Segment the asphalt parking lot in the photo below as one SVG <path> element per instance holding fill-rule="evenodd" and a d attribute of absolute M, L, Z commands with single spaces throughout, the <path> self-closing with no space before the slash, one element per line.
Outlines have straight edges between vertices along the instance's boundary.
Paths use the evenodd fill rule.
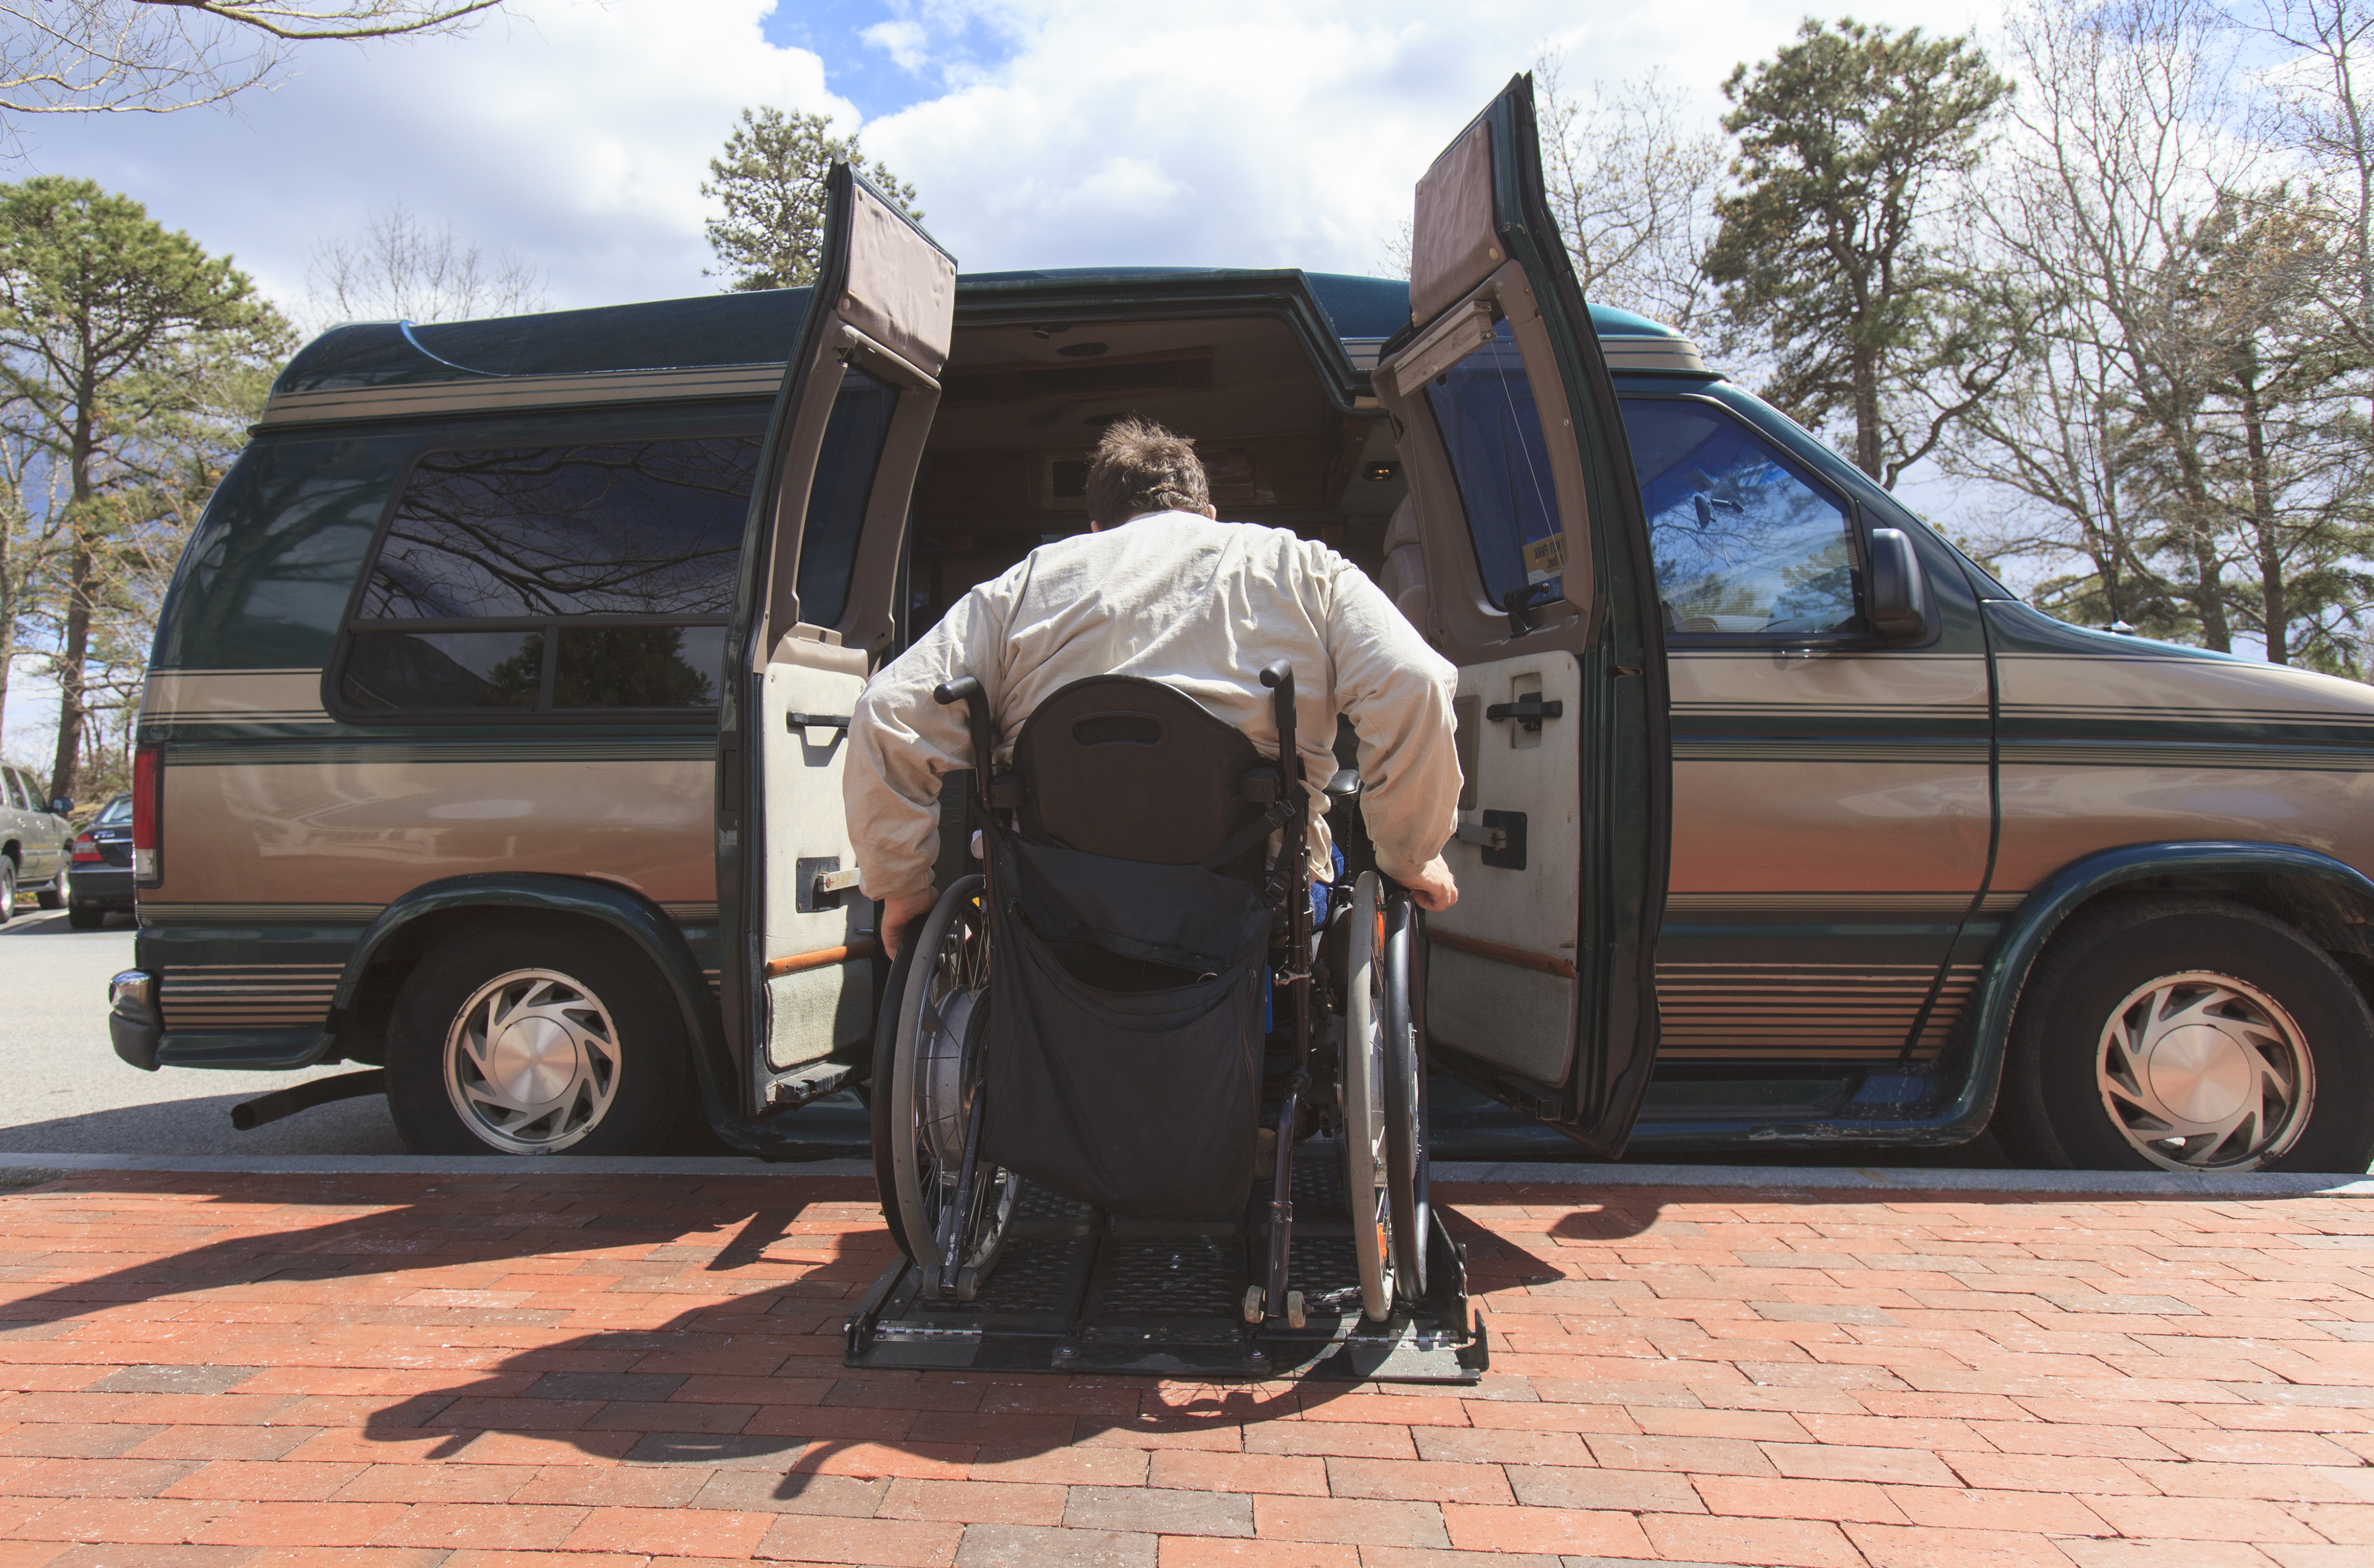
<path fill-rule="evenodd" d="M 112 975 L 132 965 L 135 932 L 129 919 L 113 916 L 102 931 L 73 932 L 63 911 L 38 911 L 28 902 L 0 933 L 0 1153 L 214 1154 L 384 1154 L 403 1152 L 383 1101 L 375 1097 L 337 1102 L 242 1133 L 231 1128 L 229 1109 L 236 1103 L 304 1080 L 353 1070 L 334 1066 L 293 1073 L 140 1072 L 114 1057 L 106 1028 L 106 984 Z"/>

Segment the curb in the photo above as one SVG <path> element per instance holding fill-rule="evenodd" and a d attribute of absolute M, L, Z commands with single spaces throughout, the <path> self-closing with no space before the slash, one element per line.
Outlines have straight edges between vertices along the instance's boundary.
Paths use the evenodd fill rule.
<path fill-rule="evenodd" d="M 2192 1176 L 2179 1173 L 1521 1163 L 1443 1163 L 1431 1167 L 1435 1184 L 1592 1188 L 1650 1188 L 1783 1193 L 1819 1191 L 1914 1193 L 1956 1192 L 2112 1197 L 2267 1199 L 2296 1197 L 2374 1198 L 2374 1179 L 2363 1175 L 2282 1173 Z M 388 1175 L 499 1177 L 548 1176 L 670 1176 L 738 1179 L 811 1176 L 873 1177 L 872 1163 L 857 1158 L 773 1164 L 735 1157 L 558 1157 L 517 1159 L 389 1155 L 233 1156 L 0 1153 L 0 1177 L 9 1173 L 166 1172 L 255 1176 Z"/>

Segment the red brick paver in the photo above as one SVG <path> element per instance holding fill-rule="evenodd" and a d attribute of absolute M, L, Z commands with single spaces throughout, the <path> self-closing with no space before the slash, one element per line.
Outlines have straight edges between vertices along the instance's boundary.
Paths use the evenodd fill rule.
<path fill-rule="evenodd" d="M 682 1568 L 748 1561 L 934 1568 L 1540 1568 L 1633 1560 L 1840 1568 L 2315 1568 L 2374 1562 L 2374 1205 L 2332 1199 L 2211 1201 L 1442 1186 L 1493 1340 L 1493 1370 L 1476 1389 L 1208 1385 L 1081 1377 L 852 1373 L 840 1365 L 841 1317 L 890 1256 L 867 1183 L 836 1176 L 574 1177 L 548 1166 L 465 1177 L 91 1175 L 0 1198 L 0 1568 L 135 1562 L 146 1568 Z"/>

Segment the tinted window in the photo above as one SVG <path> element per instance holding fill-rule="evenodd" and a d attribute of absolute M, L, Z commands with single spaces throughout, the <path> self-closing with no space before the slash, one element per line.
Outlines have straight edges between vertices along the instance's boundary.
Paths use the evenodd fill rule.
<path fill-rule="evenodd" d="M 552 448 L 447 451 L 429 454 L 416 464 L 398 503 L 358 612 L 363 618 L 505 618 L 595 614 L 671 615 L 723 614 L 729 608 L 758 443 L 745 436 Z"/>
<path fill-rule="evenodd" d="M 1658 585 L 1669 631 L 1680 634 L 1794 634 L 1857 630 L 1849 509 L 1733 415 L 1704 402 L 1640 398 L 1623 400 L 1622 411 L 1643 496 Z"/>
<path fill-rule="evenodd" d="M 1521 591 L 1532 588 L 1534 602 L 1553 598 L 1560 591 L 1565 552 L 1543 427 L 1509 323 L 1502 321 L 1494 341 L 1467 356 L 1428 385 L 1428 395 L 1459 486 L 1487 593 L 1494 604 L 1508 609 Z"/>
<path fill-rule="evenodd" d="M 358 709 L 466 712 L 705 708 L 716 706 L 723 642 L 759 442 L 746 435 L 436 451 L 417 461 L 398 500 L 354 620 L 338 691 Z"/>
<path fill-rule="evenodd" d="M 846 369 L 831 412 L 804 524 L 797 584 L 803 620 L 829 627 L 840 620 L 846 606 L 850 580 L 864 520 L 898 397 L 896 390 L 860 369 Z"/>
<path fill-rule="evenodd" d="M 540 630 L 383 634 L 357 637 L 347 662 L 341 691 L 347 702 L 358 708 L 378 709 L 422 708 L 438 709 L 535 708 L 539 703 L 545 636 Z"/>

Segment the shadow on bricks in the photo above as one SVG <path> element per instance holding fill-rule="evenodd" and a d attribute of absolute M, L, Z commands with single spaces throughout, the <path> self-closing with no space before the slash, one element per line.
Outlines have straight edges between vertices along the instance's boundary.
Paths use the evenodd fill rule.
<path fill-rule="evenodd" d="M 749 1505 L 833 1508 L 831 1490 L 853 1478 L 962 1478 L 968 1466 L 1026 1461 L 1064 1447 L 1196 1445 L 1201 1433 L 1236 1447 L 1245 1426 L 1306 1411 L 1357 1391 L 1341 1386 L 1241 1387 L 1057 1375 L 903 1373 L 841 1366 L 842 1321 L 894 1255 L 869 1180 L 759 1175 L 746 1179 L 644 1180 L 568 1176 L 564 1167 L 530 1177 L 196 1177 L 172 1175 L 75 1177 L 58 1187 L 106 1193 L 117 1227 L 151 1253 L 138 1262 L 0 1304 L 0 1340 L 20 1343 L 69 1329 L 75 1317 L 132 1303 L 165 1304 L 179 1296 L 206 1316 L 253 1311 L 262 1320 L 209 1333 L 203 1365 L 132 1368 L 186 1391 L 241 1393 L 264 1369 L 329 1365 L 404 1392 L 396 1398 L 321 1398 L 259 1414 L 265 1421 L 359 1427 L 355 1457 L 375 1445 L 420 1459 L 478 1458 L 504 1441 L 574 1447 L 594 1462 L 737 1471 Z M 121 1224 L 121 1208 L 135 1193 L 159 1209 L 155 1225 Z"/>

